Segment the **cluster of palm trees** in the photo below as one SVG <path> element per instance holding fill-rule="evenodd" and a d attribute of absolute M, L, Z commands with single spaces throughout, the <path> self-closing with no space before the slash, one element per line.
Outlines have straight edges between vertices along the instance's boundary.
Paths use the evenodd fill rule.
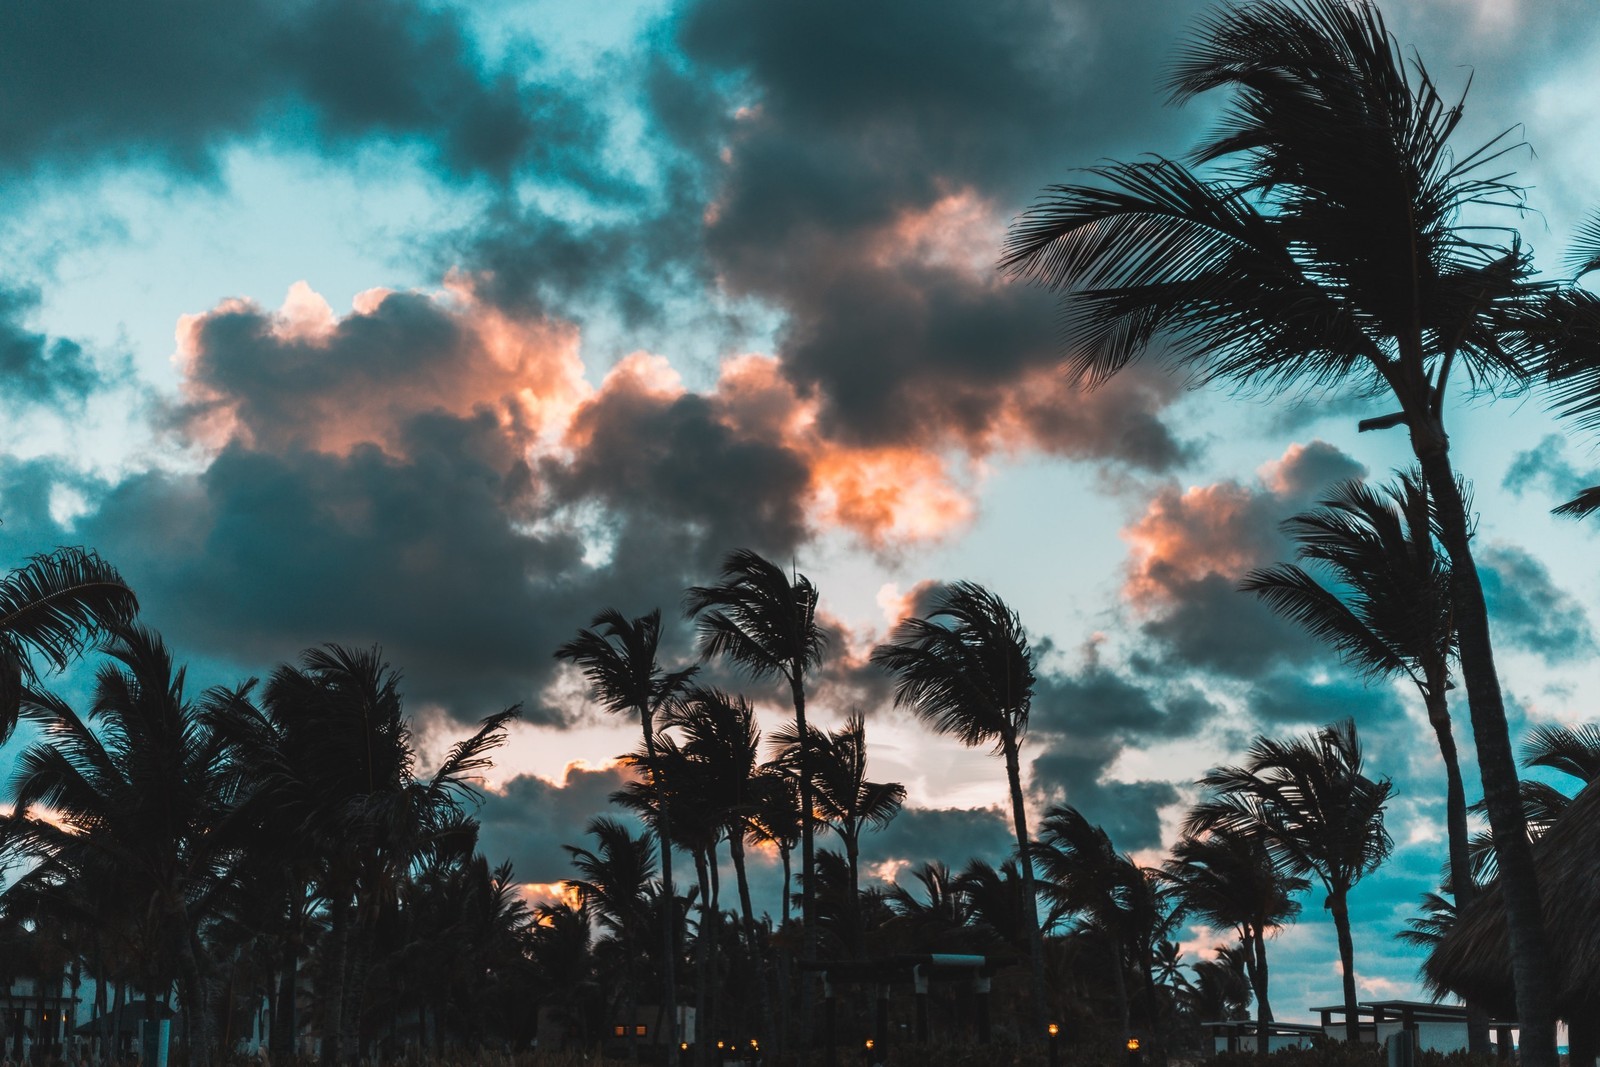
<path fill-rule="evenodd" d="M 895 699 L 931 727 L 968 745 L 991 745 L 1004 760 L 1017 849 L 999 869 L 975 860 L 957 877 L 938 861 L 926 864 L 908 881 L 862 886 L 862 831 L 887 824 L 900 809 L 905 789 L 868 777 L 865 720 L 855 711 L 833 732 L 804 721 L 806 671 L 820 664 L 829 641 L 818 623 L 816 586 L 750 551 L 730 554 L 717 585 L 689 590 L 686 613 L 698 619 L 701 662 L 670 670 L 660 662 L 661 613 L 631 619 L 608 609 L 555 654 L 581 667 L 601 705 L 637 720 L 643 740 L 627 759 L 639 777 L 612 799 L 646 824 L 638 835 L 612 817 L 599 817 L 586 829 L 592 844 L 568 846 L 579 872 L 570 901 L 542 906 L 537 920 L 551 930 L 593 927 L 588 984 L 572 987 L 561 1005 L 563 1030 L 594 1035 L 603 1019 L 638 1019 L 641 1004 L 656 1006 L 649 1021 L 676 1048 L 676 1014 L 658 1008 L 690 999 L 678 975 L 690 971 L 698 1034 L 744 1035 L 790 1048 L 813 1041 L 806 975 L 827 962 L 881 960 L 914 952 L 970 952 L 1027 962 L 1012 1031 L 1023 1040 L 1044 1038 L 1046 1019 L 1075 1018 L 1076 1032 L 1123 1036 L 1139 1030 L 1166 1043 L 1206 1011 L 1230 1018 L 1254 998 L 1261 1027 L 1272 1022 L 1265 940 L 1299 911 L 1295 898 L 1315 878 L 1323 885 L 1338 934 L 1352 1024 L 1357 1017 L 1348 895 L 1390 852 L 1382 821 L 1390 783 L 1366 777 L 1353 723 L 1339 723 L 1300 740 L 1257 739 L 1242 766 L 1214 769 L 1167 864 L 1146 868 L 1116 849 L 1108 834 L 1071 806 L 1054 806 L 1030 834 L 1019 756 L 1036 686 L 1034 649 L 1017 613 L 980 584 L 959 581 L 934 591 L 924 613 L 902 620 L 870 657 L 893 678 Z M 796 718 L 769 738 L 770 759 L 748 699 L 695 683 L 703 664 L 726 659 L 749 674 L 786 681 Z M 1185 977 L 1172 935 L 1185 918 L 1237 934 L 1239 942 Z M 745 852 L 753 846 L 778 853 L 784 874 L 776 921 L 753 906 Z M 718 875 L 723 845 L 738 889 L 738 912 L 723 913 Z M 674 851 L 691 857 L 697 883 L 680 896 L 670 882 Z M 840 846 L 804 860 L 803 841 L 819 832 L 836 835 Z M 801 847 L 799 921 L 790 921 L 792 855 Z"/>
<path fill-rule="evenodd" d="M 516 708 L 489 717 L 452 748 L 434 772 L 422 776 L 396 675 L 376 649 L 313 648 L 258 682 L 192 694 L 161 637 L 136 621 L 134 595 L 108 565 L 76 549 L 39 558 L 0 584 L 7 649 L 42 651 L 60 663 L 91 639 L 103 655 L 83 704 L 41 688 L 20 656 L 13 709 L 35 731 L 8 783 L 12 810 L 0 823 L 0 856 L 12 876 L 0 901 L 0 954 L 13 978 L 22 965 L 39 992 L 93 981 L 95 1033 L 109 1053 L 137 1019 L 163 1017 L 176 994 L 181 1042 L 190 1063 L 202 1066 L 264 1020 L 274 1054 L 295 1055 L 303 1023 L 313 1024 L 327 1062 L 347 1060 L 386 1037 L 483 1040 L 516 1038 L 514 1004 L 535 994 L 526 905 L 508 866 L 493 869 L 476 851 L 477 828 L 466 803 Z M 37 1034 L 47 1050 L 58 1035 Z"/>

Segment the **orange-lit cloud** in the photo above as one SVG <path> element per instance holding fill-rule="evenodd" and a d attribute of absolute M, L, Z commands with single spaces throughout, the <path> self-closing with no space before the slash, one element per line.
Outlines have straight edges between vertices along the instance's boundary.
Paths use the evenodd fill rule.
<path fill-rule="evenodd" d="M 517 437 L 546 448 L 560 440 L 576 407 L 593 391 L 584 378 L 576 326 L 547 317 L 517 318 L 477 300 L 468 281 L 452 277 L 441 294 L 401 293 L 378 289 L 358 294 L 349 313 L 341 317 L 303 281 L 293 285 L 280 308 L 269 311 L 249 301 L 229 299 L 206 313 L 182 316 L 177 324 L 175 361 L 184 376 L 182 422 L 191 437 L 216 449 L 231 441 L 273 451 L 296 447 L 345 456 L 360 445 L 374 445 L 394 455 L 404 455 L 408 422 L 418 414 L 437 412 L 460 418 L 487 411 Z"/>

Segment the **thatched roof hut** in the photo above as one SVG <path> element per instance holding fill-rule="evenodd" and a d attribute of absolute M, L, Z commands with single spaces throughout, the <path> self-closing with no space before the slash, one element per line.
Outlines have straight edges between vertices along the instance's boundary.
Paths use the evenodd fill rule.
<path fill-rule="evenodd" d="M 1533 847 L 1541 892 L 1543 915 L 1555 971 L 1558 1016 L 1579 1027 L 1600 1018 L 1600 782 L 1580 793 Z M 1497 1017 L 1515 1018 L 1516 1010 L 1507 927 L 1500 889 L 1494 886 L 1466 909 L 1423 966 L 1423 979 L 1434 993 L 1450 992 L 1480 1004 Z"/>

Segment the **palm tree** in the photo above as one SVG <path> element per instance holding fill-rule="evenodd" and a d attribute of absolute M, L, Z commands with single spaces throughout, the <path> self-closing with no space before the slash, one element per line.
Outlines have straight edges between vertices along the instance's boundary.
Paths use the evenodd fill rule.
<path fill-rule="evenodd" d="M 780 906 L 780 925 L 789 923 L 792 874 L 791 865 L 792 852 L 802 839 L 802 821 L 797 779 L 798 775 L 789 762 L 780 758 L 762 764 L 758 772 L 761 780 L 756 791 L 756 802 L 749 819 L 751 837 L 754 842 L 768 844 L 777 849 L 783 869 L 783 879 Z"/>
<path fill-rule="evenodd" d="M 904 784 L 867 781 L 867 752 L 864 719 L 859 711 L 852 710 L 843 729 L 826 733 L 813 729 L 811 739 L 815 817 L 840 836 L 849 868 L 852 900 L 859 896 L 860 837 L 868 829 L 884 829 L 900 811 L 906 795 Z M 773 741 L 782 747 L 783 757 L 795 762 L 798 756 L 798 737 L 789 729 L 776 734 Z"/>
<path fill-rule="evenodd" d="M 1041 822 L 1039 840 L 1032 849 L 1041 877 L 1043 895 L 1067 913 L 1081 916 L 1085 927 L 1099 934 L 1110 950 L 1112 975 L 1123 1034 L 1131 1031 L 1130 998 L 1126 981 L 1128 949 L 1145 917 L 1139 914 L 1144 879 L 1137 865 L 1117 851 L 1105 829 L 1090 823 L 1076 808 L 1060 805 L 1050 808 Z"/>
<path fill-rule="evenodd" d="M 139 609 L 136 598 L 115 569 L 92 551 L 70 547 L 31 557 L 26 564 L 0 577 L 0 745 L 9 738 L 17 722 L 24 685 L 35 685 L 38 679 L 28 653 L 39 653 L 57 670 L 62 669 L 88 644 L 104 632 L 129 625 Z"/>
<path fill-rule="evenodd" d="M 634 974 L 638 966 L 647 919 L 650 884 L 656 873 L 656 847 L 651 833 L 635 837 L 621 821 L 603 815 L 590 820 L 584 831 L 597 842 L 594 849 L 564 844 L 580 877 L 566 880 L 594 924 L 619 946 L 622 972 L 619 994 L 626 1004 L 637 1003 Z"/>
<path fill-rule="evenodd" d="M 717 585 L 690 587 L 684 598 L 684 613 L 696 621 L 701 658 L 724 657 L 751 678 L 782 678 L 789 686 L 800 745 L 800 810 L 806 814 L 801 826 L 802 862 L 802 959 L 815 958 L 814 863 L 813 793 L 806 711 L 806 678 L 809 671 L 822 663 L 830 636 L 817 619 L 818 591 L 806 575 L 787 576 L 780 567 L 750 549 L 737 549 L 724 557 Z M 811 983 L 802 986 L 801 1026 L 810 1027 Z"/>
<path fill-rule="evenodd" d="M 655 715 L 686 686 L 695 667 L 667 673 L 657 661 L 662 622 L 659 608 L 631 621 L 610 607 L 597 614 L 589 627 L 556 650 L 555 657 L 574 662 L 582 669 L 597 698 L 610 712 L 635 716 L 639 723 L 646 752 L 645 772 L 652 775 L 655 762 Z M 678 1062 L 675 924 L 671 908 L 663 910 L 663 982 L 662 1005 L 665 1010 L 663 1041 L 669 1066 Z M 661 824 L 661 893 L 667 901 L 674 898 L 670 807 L 663 800 L 658 811 Z"/>
<path fill-rule="evenodd" d="M 1218 831 L 1260 839 L 1280 871 L 1299 878 L 1315 874 L 1327 891 L 1326 904 L 1336 927 L 1342 969 L 1348 1042 L 1358 1042 L 1356 990 L 1348 906 L 1349 891 L 1363 877 L 1377 868 L 1392 850 L 1392 841 L 1383 825 L 1384 809 L 1393 789 L 1389 779 L 1374 781 L 1364 775 L 1361 749 L 1353 721 L 1347 720 L 1324 727 L 1308 737 L 1284 742 L 1258 736 L 1248 750 L 1244 766 L 1215 768 L 1198 781 L 1215 794 L 1191 810 L 1183 831 L 1189 835 Z"/>
<path fill-rule="evenodd" d="M 112 629 L 108 662 L 98 670 L 89 716 L 83 718 L 58 696 L 29 690 L 21 700 L 21 713 L 44 728 L 46 739 L 21 753 L 11 785 L 16 811 L 4 841 L 5 849 L 113 879 L 143 926 L 145 973 L 140 976 L 149 1003 L 176 978 L 185 1009 L 184 1042 L 192 1063 L 208 1063 L 210 1006 L 202 927 L 212 905 L 225 857 L 218 852 L 216 832 L 232 782 L 227 748 L 210 727 L 199 706 L 184 696 L 185 675 L 157 634 L 139 626 Z"/>
<path fill-rule="evenodd" d="M 1032 648 L 1019 617 L 996 595 L 976 583 L 962 581 L 941 590 L 925 617 L 904 619 L 893 631 L 888 642 L 873 649 L 870 660 L 896 676 L 896 705 L 909 707 L 939 733 L 951 734 L 968 747 L 989 744 L 1005 758 L 1020 871 L 1029 901 L 1036 895 L 1018 751 L 1027 726 L 1035 680 Z M 1033 984 L 1034 1040 L 1044 1041 L 1046 1003 L 1042 940 L 1036 908 L 1030 908 L 1027 919 Z"/>
<path fill-rule="evenodd" d="M 1292 920 L 1301 910 L 1293 895 L 1310 887 L 1306 880 L 1279 870 L 1263 839 L 1219 829 L 1203 837 L 1184 837 L 1174 846 L 1165 873 L 1175 887 L 1180 913 L 1196 915 L 1213 928 L 1233 927 L 1246 950 L 1245 967 L 1256 999 L 1258 1024 L 1257 1049 L 1266 1050 L 1268 1026 L 1273 1020 L 1269 997 L 1269 975 L 1265 945 L 1267 934 Z"/>
<path fill-rule="evenodd" d="M 264 755 L 257 769 L 263 803 L 296 823 L 295 839 L 309 842 L 316 861 L 318 893 L 325 903 L 329 928 L 319 976 L 327 1062 L 360 1056 L 361 1020 L 375 925 L 385 904 L 395 896 L 414 862 L 462 832 L 462 805 L 474 797 L 476 775 L 490 763 L 489 754 L 504 742 L 507 724 L 520 713 L 516 706 L 483 718 L 476 731 L 455 744 L 432 775 L 421 777 L 397 675 L 378 648 L 355 650 L 332 644 L 303 651 L 298 666 L 283 664 L 273 674 L 263 694 L 265 723 L 254 724 L 260 740 L 278 746 Z M 235 700 L 232 714 L 245 714 Z"/>
<path fill-rule="evenodd" d="M 1298 555 L 1310 568 L 1284 563 L 1249 573 L 1239 585 L 1340 652 L 1346 662 L 1368 678 L 1406 677 L 1421 695 L 1445 765 L 1449 883 L 1456 900 L 1466 907 L 1477 896 L 1471 861 L 1467 805 L 1447 697 L 1456 649 L 1450 567 L 1435 547 L 1435 524 L 1428 491 L 1417 472 L 1407 472 L 1381 491 L 1354 480 L 1340 483 L 1314 509 L 1291 518 L 1282 526 L 1298 543 Z M 1473 1010 L 1468 1032 L 1474 1053 L 1489 1050 L 1488 1016 Z"/>
<path fill-rule="evenodd" d="M 1234 91 L 1218 132 L 1195 152 L 1196 165 L 1221 164 L 1213 178 L 1166 159 L 1093 167 L 1093 184 L 1055 186 L 1015 223 L 1008 237 L 1002 267 L 1061 293 L 1071 369 L 1077 378 L 1095 384 L 1145 354 L 1241 388 L 1330 387 L 1345 384 L 1395 400 L 1397 413 L 1362 423 L 1362 430 L 1404 425 L 1438 514 L 1438 534 L 1450 557 L 1462 664 L 1485 795 L 1505 882 L 1519 1012 L 1529 1067 L 1555 1067 L 1553 979 L 1482 588 L 1469 543 L 1469 516 L 1452 466 L 1444 418 L 1454 370 L 1477 389 L 1516 388 L 1556 360 L 1572 366 L 1577 348 L 1594 355 L 1600 341 L 1550 327 L 1576 286 L 1533 281 L 1531 258 L 1512 231 L 1464 225 L 1462 215 L 1522 204 L 1521 191 L 1500 172 L 1501 138 L 1465 151 L 1449 144 L 1462 118 L 1461 104 L 1448 104 L 1420 62 L 1404 54 L 1375 6 L 1365 0 L 1291 0 L 1228 5 L 1203 21 L 1169 82 L 1178 102 L 1218 88 Z"/>

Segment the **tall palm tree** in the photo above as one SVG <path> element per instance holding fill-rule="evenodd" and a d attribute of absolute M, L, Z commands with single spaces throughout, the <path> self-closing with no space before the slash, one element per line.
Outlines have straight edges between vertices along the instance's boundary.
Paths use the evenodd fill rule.
<path fill-rule="evenodd" d="M 138 610 L 137 598 L 115 569 L 94 552 L 81 548 L 67 547 L 31 557 L 26 564 L 0 577 L 0 745 L 10 737 L 18 718 L 24 685 L 34 685 L 38 680 L 28 653 L 37 653 L 59 670 L 103 632 L 130 624 Z"/>
<path fill-rule="evenodd" d="M 696 668 L 668 672 L 659 664 L 658 651 L 661 634 L 660 609 L 630 620 L 609 607 L 595 616 L 589 627 L 556 650 L 555 657 L 577 663 L 590 683 L 595 696 L 610 712 L 635 716 L 640 725 L 646 756 L 643 766 L 647 776 L 655 765 L 655 717 L 685 686 Z M 665 1010 L 663 1040 L 669 1065 L 678 1063 L 675 923 L 671 907 L 662 913 L 663 969 L 662 1005 Z M 669 901 L 674 898 L 670 806 L 664 802 L 659 806 L 662 896 Z"/>
<path fill-rule="evenodd" d="M 1269 999 L 1269 975 L 1265 944 L 1268 934 L 1296 917 L 1301 908 L 1293 896 L 1309 887 L 1308 881 L 1279 869 L 1262 838 L 1219 829 L 1202 837 L 1184 836 L 1173 848 L 1165 873 L 1175 886 L 1180 913 L 1197 916 L 1214 928 L 1233 927 L 1246 950 L 1245 967 L 1257 1003 L 1258 1049 L 1267 1050 L 1268 1025 L 1274 1020 Z"/>
<path fill-rule="evenodd" d="M 432 775 L 421 776 L 397 674 L 376 647 L 359 651 L 332 644 L 303 651 L 297 665 L 279 665 L 262 694 L 267 725 L 255 724 L 262 738 L 278 746 L 258 767 L 264 803 L 299 821 L 295 839 L 309 843 L 316 858 L 318 895 L 325 901 L 329 931 L 318 978 L 327 1062 L 360 1056 L 361 1021 L 374 932 L 382 907 L 395 896 L 414 862 L 461 831 L 462 805 L 474 796 L 476 776 L 490 763 L 489 753 L 504 742 L 507 724 L 520 713 L 517 706 L 483 718 L 474 732 L 455 744 Z"/>
<path fill-rule="evenodd" d="M 1465 907 L 1477 896 L 1472 870 L 1467 805 L 1448 702 L 1456 640 L 1449 561 L 1437 550 L 1435 524 L 1429 493 L 1418 472 L 1404 472 L 1394 483 L 1379 490 L 1354 480 L 1338 483 L 1316 508 L 1290 518 L 1282 527 L 1298 544 L 1298 555 L 1308 566 L 1284 563 L 1249 573 L 1240 586 L 1342 653 L 1345 662 L 1369 678 L 1407 678 L 1421 695 L 1445 766 L 1449 884 L 1456 900 Z M 1475 1053 L 1489 1051 L 1488 1015 L 1473 1010 L 1468 1034 Z"/>
<path fill-rule="evenodd" d="M 1148 928 L 1143 889 L 1144 879 L 1139 867 L 1117 850 L 1105 830 L 1068 805 L 1057 805 L 1047 811 L 1040 825 L 1039 841 L 1033 846 L 1034 859 L 1038 863 L 1043 895 L 1068 913 L 1080 916 L 1086 927 L 1101 935 L 1112 957 L 1111 972 L 1124 1034 L 1131 1027 L 1130 996 L 1127 987 L 1128 953 L 1142 926 Z"/>
<path fill-rule="evenodd" d="M 960 581 L 938 592 L 926 616 L 907 618 L 894 628 L 888 642 L 873 649 L 870 660 L 896 676 L 896 704 L 908 707 L 940 733 L 951 734 L 967 746 L 990 745 L 1004 756 L 1021 874 L 1028 899 L 1035 900 L 1036 892 L 1020 771 L 1019 748 L 1027 727 L 1035 681 L 1033 652 L 1020 618 L 1002 599 L 979 584 Z M 1033 990 L 1034 1040 L 1044 1041 L 1046 1003 L 1042 938 L 1036 908 L 1029 908 L 1027 917 Z"/>
<path fill-rule="evenodd" d="M 1008 237 L 1002 267 L 1061 293 L 1070 364 L 1078 379 L 1098 383 L 1145 354 L 1245 389 L 1350 386 L 1393 399 L 1399 411 L 1361 424 L 1364 430 L 1404 425 L 1438 513 L 1439 536 L 1451 559 L 1461 661 L 1487 806 L 1503 871 L 1519 1009 L 1529 1067 L 1555 1067 L 1553 979 L 1481 583 L 1472 557 L 1468 514 L 1450 458 L 1445 414 L 1455 371 L 1471 389 L 1517 388 L 1557 358 L 1570 366 L 1576 349 L 1600 350 L 1600 330 L 1586 340 L 1550 326 L 1575 286 L 1534 281 L 1531 257 L 1510 229 L 1488 230 L 1461 220 L 1488 207 L 1520 207 L 1523 194 L 1501 171 L 1502 139 L 1459 150 L 1449 143 L 1462 119 L 1461 103 L 1449 104 L 1420 62 L 1405 54 L 1368 0 L 1286 0 L 1229 4 L 1203 20 L 1173 72 L 1169 88 L 1180 103 L 1218 88 L 1233 91 L 1218 132 L 1195 151 L 1196 166 L 1219 165 L 1212 176 L 1167 159 L 1093 167 L 1091 184 L 1055 186 L 1015 223 Z"/>
<path fill-rule="evenodd" d="M 576 894 L 591 921 L 620 947 L 623 973 L 618 994 L 629 1004 L 637 1002 L 633 979 L 647 929 L 649 888 L 656 872 L 656 844 L 651 833 L 634 836 L 623 822 L 605 815 L 590 820 L 584 832 L 595 839 L 594 849 L 564 844 L 580 877 L 565 882 Z"/>
<path fill-rule="evenodd" d="M 1309 737 L 1280 741 L 1259 736 L 1251 744 L 1243 766 L 1214 768 L 1198 781 L 1214 793 L 1188 813 L 1184 833 L 1222 832 L 1260 839 L 1281 871 L 1296 877 L 1317 876 L 1327 892 L 1326 904 L 1335 924 L 1342 968 L 1348 1042 L 1358 1042 L 1358 1016 L 1348 897 L 1353 886 L 1382 863 L 1392 849 L 1392 841 L 1384 827 L 1384 809 L 1393 789 L 1389 779 L 1374 780 L 1363 774 L 1363 758 L 1354 722 L 1347 720 L 1324 727 Z"/>
<path fill-rule="evenodd" d="M 799 793 L 802 819 L 802 959 L 815 957 L 813 794 L 806 712 L 806 679 L 809 672 L 823 662 L 830 635 L 817 619 L 818 591 L 806 575 L 786 575 L 782 568 L 749 549 L 737 549 L 724 557 L 717 585 L 690 587 L 684 598 L 684 614 L 695 619 L 701 658 L 723 657 L 751 678 L 781 678 L 788 684 L 800 743 Z M 802 1026 L 809 1026 L 811 984 L 802 985 Z"/>
<path fill-rule="evenodd" d="M 867 752 L 864 718 L 858 710 L 851 710 L 843 729 L 825 732 L 813 729 L 811 740 L 814 798 L 817 819 L 841 837 L 849 869 L 852 899 L 859 897 L 860 837 L 868 829 L 883 829 L 900 811 L 907 793 L 902 783 L 867 780 Z M 791 729 L 775 733 L 774 740 L 791 761 L 798 757 L 798 738 Z"/>
<path fill-rule="evenodd" d="M 149 1002 L 176 979 L 185 1008 L 184 1042 L 192 1063 L 208 1063 L 210 1004 L 202 926 L 213 905 L 226 857 L 218 852 L 215 830 L 223 817 L 232 777 L 227 747 L 210 727 L 199 706 L 185 696 L 185 675 L 157 634 L 139 626 L 112 629 L 107 662 L 98 669 L 89 715 L 83 718 L 58 696 L 29 690 L 21 700 L 21 713 L 44 728 L 45 739 L 21 753 L 11 785 L 16 811 L 4 840 L 6 849 L 112 878 L 143 922 L 146 954 L 142 983 Z"/>

